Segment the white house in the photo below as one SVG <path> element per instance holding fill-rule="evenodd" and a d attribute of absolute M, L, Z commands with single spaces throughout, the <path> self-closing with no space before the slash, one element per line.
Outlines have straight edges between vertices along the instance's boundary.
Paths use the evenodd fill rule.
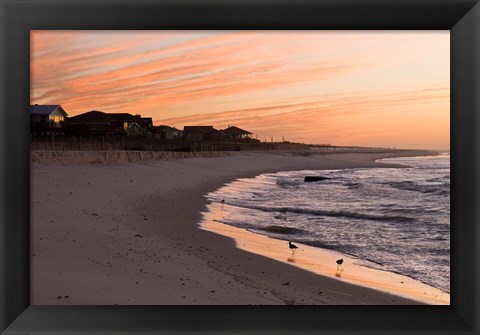
<path fill-rule="evenodd" d="M 30 133 L 34 136 L 46 136 L 63 135 L 64 131 L 62 128 L 65 119 L 68 115 L 64 109 L 59 105 L 40 105 L 36 104 L 34 105 L 30 105 Z"/>

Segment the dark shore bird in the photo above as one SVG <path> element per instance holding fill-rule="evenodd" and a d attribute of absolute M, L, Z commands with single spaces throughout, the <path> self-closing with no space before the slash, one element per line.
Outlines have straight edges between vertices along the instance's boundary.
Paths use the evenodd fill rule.
<path fill-rule="evenodd" d="M 289 241 L 288 244 L 289 242 L 289 247 L 292 251 L 292 254 L 294 254 L 295 250 L 299 248 L 297 246 L 293 244 Z"/>
<path fill-rule="evenodd" d="M 337 271 L 339 268 L 340 266 L 340 269 L 343 263 L 343 259 L 340 259 L 336 261 L 337 265 Z"/>

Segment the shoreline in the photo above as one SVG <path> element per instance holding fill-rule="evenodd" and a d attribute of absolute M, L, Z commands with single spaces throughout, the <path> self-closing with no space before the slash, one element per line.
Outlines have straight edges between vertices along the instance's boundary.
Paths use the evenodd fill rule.
<path fill-rule="evenodd" d="M 372 167 L 375 159 L 406 155 L 406 151 L 393 150 L 386 153 L 337 153 L 302 156 L 297 153 L 236 153 L 226 157 L 194 158 L 163 161 L 147 161 L 118 164 L 52 164 L 32 163 L 32 236 L 31 240 L 32 262 L 31 304 L 162 304 L 225 305 L 256 304 L 310 304 L 317 305 L 356 304 L 419 304 L 415 301 L 311 273 L 274 260 L 237 249 L 233 239 L 197 228 L 208 201 L 203 196 L 235 178 L 252 177 L 261 173 L 292 169 L 358 167 Z M 412 155 L 426 154 L 426 151 L 407 151 Z"/>
<path fill-rule="evenodd" d="M 224 215 L 229 213 L 230 205 L 210 202 L 207 207 L 207 211 L 203 213 L 203 217 L 199 228 L 231 238 L 235 241 L 235 247 L 249 252 L 267 257 L 281 262 L 285 262 L 300 268 L 320 275 L 338 279 L 353 284 L 375 289 L 385 293 L 396 295 L 428 304 L 437 305 L 450 305 L 450 293 L 446 292 L 403 274 L 386 270 L 377 269 L 361 264 L 356 260 L 367 263 L 370 262 L 338 251 L 317 247 L 295 242 L 299 248 L 295 254 L 285 253 L 288 234 L 283 240 L 244 228 L 232 226 L 222 222 Z M 335 261 L 340 258 L 344 259 L 344 265 L 340 271 L 336 268 Z M 375 163 L 381 164 L 390 162 L 377 162 L 385 158 L 375 159 Z M 437 155 L 423 155 L 415 157 L 436 157 Z M 348 272 L 343 269 L 348 264 Z M 403 156 L 407 158 L 416 156 Z"/>
<path fill-rule="evenodd" d="M 235 247 L 252 253 L 257 254 L 279 261 L 284 262 L 319 275 L 357 285 L 374 289 L 384 293 L 390 294 L 432 305 L 450 305 L 450 294 L 441 290 L 419 281 L 411 277 L 390 271 L 371 268 L 359 263 L 368 261 L 340 252 L 295 242 L 299 248 L 293 255 L 287 250 L 287 240 L 282 240 L 241 228 L 232 226 L 219 222 L 225 209 L 215 203 L 216 206 L 209 206 L 209 211 L 205 213 L 200 226 L 202 229 L 226 236 L 235 240 Z M 341 257 L 344 261 L 341 271 L 337 271 L 335 261 Z"/>

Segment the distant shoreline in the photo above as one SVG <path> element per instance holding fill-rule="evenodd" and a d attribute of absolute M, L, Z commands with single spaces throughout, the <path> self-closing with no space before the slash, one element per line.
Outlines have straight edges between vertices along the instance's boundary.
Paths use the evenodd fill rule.
<path fill-rule="evenodd" d="M 312 273 L 274 260 L 237 249 L 232 239 L 197 228 L 202 214 L 206 209 L 205 194 L 236 178 L 252 177 L 261 173 L 288 170 L 379 166 L 374 159 L 397 156 L 431 154 L 432 151 L 409 150 L 393 150 L 386 152 L 317 154 L 304 156 L 302 152 L 242 152 L 219 156 L 176 159 L 164 159 L 129 153 L 93 161 L 73 157 L 60 153 L 52 153 L 39 157 L 32 153 L 31 264 L 32 277 L 31 304 L 78 304 L 82 305 L 115 304 L 160 305 L 164 304 L 223 305 L 240 304 L 311 304 L 315 305 L 360 304 L 417 304 L 418 302 Z"/>

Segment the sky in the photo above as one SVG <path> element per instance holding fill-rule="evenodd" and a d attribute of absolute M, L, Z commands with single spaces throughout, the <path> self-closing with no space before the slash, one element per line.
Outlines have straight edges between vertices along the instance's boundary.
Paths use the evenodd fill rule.
<path fill-rule="evenodd" d="M 450 144 L 450 31 L 40 31 L 31 31 L 31 104 L 60 104 L 71 117 L 94 109 L 109 113 L 130 113 L 152 118 L 155 125 L 168 125 L 182 129 L 187 125 L 211 125 L 220 130 L 233 125 L 252 132 L 260 140 L 286 141 L 320 144 L 449 150 Z"/>

